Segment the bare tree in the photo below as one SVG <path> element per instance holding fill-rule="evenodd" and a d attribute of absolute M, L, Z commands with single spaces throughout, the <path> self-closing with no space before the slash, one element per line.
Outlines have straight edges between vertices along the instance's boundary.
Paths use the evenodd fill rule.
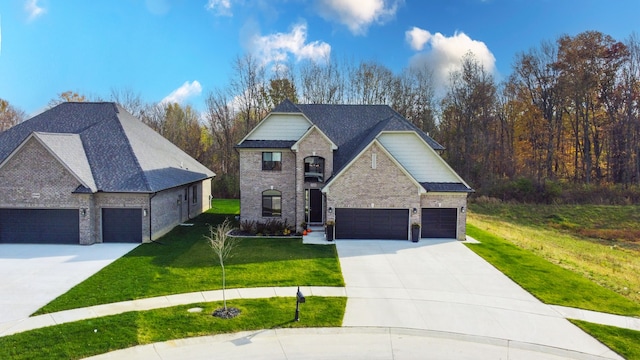
<path fill-rule="evenodd" d="M 142 119 L 145 112 L 146 105 L 142 99 L 140 93 L 135 93 L 131 88 L 118 89 L 112 88 L 110 97 L 111 101 L 113 101 L 117 103 L 135 117 L 139 119 Z"/>
<path fill-rule="evenodd" d="M 432 83 L 432 71 L 425 67 L 423 68 L 411 68 L 405 69 L 402 73 L 397 76 L 393 84 L 390 106 L 419 128 L 428 133 L 433 133 L 436 129 L 435 117 L 434 90 Z"/>
<path fill-rule="evenodd" d="M 265 82 L 265 69 L 252 54 L 247 54 L 241 57 L 237 57 L 233 64 L 235 75 L 231 80 L 231 90 L 235 95 L 234 104 L 237 108 L 238 112 L 238 117 L 242 119 L 243 123 L 243 134 L 247 134 L 258 122 L 262 117 L 266 115 L 267 107 L 267 102 L 263 95 L 266 87 Z"/>
<path fill-rule="evenodd" d="M 232 257 L 232 253 L 238 243 L 236 238 L 229 236 L 229 232 L 233 229 L 229 219 L 225 219 L 223 222 L 215 227 L 209 226 L 210 236 L 204 235 L 216 256 L 217 261 L 221 267 L 222 273 L 223 312 L 219 312 L 221 317 L 232 317 L 236 315 L 230 316 L 227 306 L 225 291 L 226 287 L 226 273 L 224 263 L 228 258 Z"/>
<path fill-rule="evenodd" d="M 9 104 L 9 102 L 3 99 L 0 99 L 0 133 L 18 124 L 26 119 L 26 114 L 21 110 L 16 108 Z"/>
<path fill-rule="evenodd" d="M 449 90 L 442 101 L 442 117 L 440 125 L 440 132 L 444 146 L 448 148 L 447 156 L 452 166 L 461 173 L 461 177 L 469 179 L 476 184 L 481 185 L 494 174 L 496 152 L 494 136 L 497 132 L 496 101 L 497 90 L 492 76 L 488 73 L 472 53 L 468 53 L 462 60 L 462 69 L 451 74 Z"/>
<path fill-rule="evenodd" d="M 325 64 L 310 62 L 304 63 L 300 68 L 300 86 L 298 87 L 301 91 L 301 97 L 303 103 L 322 104 L 338 104 L 344 102 L 345 87 L 344 82 L 344 76 L 336 62 L 327 60 Z"/>

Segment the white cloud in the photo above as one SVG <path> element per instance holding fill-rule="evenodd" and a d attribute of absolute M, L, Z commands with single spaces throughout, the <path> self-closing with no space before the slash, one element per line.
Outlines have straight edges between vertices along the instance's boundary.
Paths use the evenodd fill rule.
<path fill-rule="evenodd" d="M 448 37 L 440 33 L 432 34 L 428 31 L 414 27 L 414 28 L 406 32 L 406 40 L 414 50 L 423 50 L 427 44 L 429 46 L 426 50 L 415 55 L 410 60 L 410 65 L 414 67 L 427 67 L 433 71 L 434 80 L 435 86 L 441 90 L 447 86 L 450 72 L 460 70 L 461 68 L 461 61 L 465 54 L 472 52 L 478 61 L 488 73 L 495 74 L 495 57 L 484 42 L 472 39 L 462 32 L 457 32 L 452 36 Z"/>
<path fill-rule="evenodd" d="M 317 0 L 316 6 L 320 15 L 324 18 L 330 21 L 335 21 L 347 26 L 354 35 L 364 35 L 370 25 L 374 22 L 382 24 L 394 17 L 399 5 L 405 0 Z"/>
<path fill-rule="evenodd" d="M 253 36 L 250 42 L 250 46 L 255 54 L 265 63 L 276 62 L 287 62 L 290 53 L 296 58 L 296 61 L 307 60 L 311 60 L 317 62 L 322 62 L 328 60 L 331 50 L 331 46 L 325 42 L 315 41 L 307 43 L 307 25 L 304 23 L 300 23 L 293 26 L 289 33 L 279 33 L 263 36 L 258 34 Z"/>
<path fill-rule="evenodd" d="M 170 104 L 174 103 L 183 104 L 187 99 L 191 97 L 200 95 L 202 91 L 202 87 L 200 83 L 196 80 L 192 82 L 187 81 L 181 86 L 173 91 L 160 102 L 163 104 Z"/>
<path fill-rule="evenodd" d="M 28 15 L 28 20 L 31 21 L 44 14 L 46 11 L 44 8 L 38 5 L 38 0 L 26 0 L 24 8 Z"/>
<path fill-rule="evenodd" d="M 207 4 L 206 4 L 205 8 L 213 13 L 217 16 L 232 16 L 231 5 L 231 0 L 208 0 Z"/>
<path fill-rule="evenodd" d="M 417 27 L 413 27 L 412 29 L 405 32 L 406 41 L 408 42 L 413 50 L 420 51 L 424 48 L 424 46 L 431 37 L 431 35 L 429 31 L 424 30 Z"/>

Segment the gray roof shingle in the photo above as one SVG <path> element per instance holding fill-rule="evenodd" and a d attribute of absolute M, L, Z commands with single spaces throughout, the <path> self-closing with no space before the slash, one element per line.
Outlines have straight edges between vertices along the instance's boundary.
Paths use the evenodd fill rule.
<path fill-rule="evenodd" d="M 420 183 L 423 188 L 429 192 L 462 192 L 471 193 L 475 191 L 461 183 L 443 183 L 427 182 L 423 182 L 425 183 Z"/>
<path fill-rule="evenodd" d="M 346 105 L 324 104 L 295 104 L 287 99 L 274 108 L 273 113 L 302 113 L 336 144 L 338 148 L 334 155 L 334 174 L 338 172 L 375 138 L 382 131 L 415 131 L 435 150 L 445 150 L 442 146 L 387 105 Z M 237 147 L 257 147 L 257 143 L 251 144 L 256 146 L 244 144 L 250 142 L 246 140 Z"/>
<path fill-rule="evenodd" d="M 89 179 L 88 169 L 82 159 L 75 161 L 68 160 L 77 157 L 86 158 L 94 183 L 84 181 L 91 191 L 118 192 L 155 192 L 213 177 L 214 173 L 127 112 L 115 103 L 105 103 L 80 102 L 82 103 L 63 103 L 22 123 L 15 126 L 0 134 L 0 164 L 31 134 L 36 133 L 47 145 L 81 179 Z M 63 134 L 74 134 L 78 136 L 81 143 L 70 137 L 60 136 Z M 87 192 L 87 187 L 78 187 L 77 192 Z"/>
<path fill-rule="evenodd" d="M 245 140 L 240 144 L 235 147 L 238 148 L 261 148 L 266 149 L 270 148 L 279 149 L 284 149 L 291 148 L 297 141 L 281 140 Z"/>

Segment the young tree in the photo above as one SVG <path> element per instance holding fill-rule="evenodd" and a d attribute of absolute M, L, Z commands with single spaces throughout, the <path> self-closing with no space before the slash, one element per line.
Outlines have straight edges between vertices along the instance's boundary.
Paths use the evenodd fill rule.
<path fill-rule="evenodd" d="M 228 234 L 233 229 L 229 219 L 225 219 L 222 224 L 220 224 L 215 227 L 209 225 L 210 236 L 204 235 L 216 256 L 216 259 L 220 265 L 222 270 L 222 282 L 223 304 L 223 309 L 215 310 L 214 315 L 227 318 L 236 316 L 237 314 L 227 308 L 225 291 L 226 285 L 226 275 L 224 263 L 226 259 L 232 257 L 232 252 L 237 245 L 237 238 L 230 237 Z"/>

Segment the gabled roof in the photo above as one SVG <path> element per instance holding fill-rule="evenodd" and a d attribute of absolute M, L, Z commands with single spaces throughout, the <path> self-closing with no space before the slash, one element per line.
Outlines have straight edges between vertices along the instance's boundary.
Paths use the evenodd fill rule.
<path fill-rule="evenodd" d="M 117 104 L 104 102 L 81 102 L 79 103 L 63 103 L 47 111 L 11 128 L 0 134 L 0 165 L 4 162 L 15 150 L 33 134 L 83 183 L 75 192 L 154 192 L 214 177 L 214 173 L 127 112 Z"/>
<path fill-rule="evenodd" d="M 295 104 L 287 99 L 274 108 L 272 113 L 298 113 L 302 114 L 338 147 L 334 155 L 334 175 L 374 140 L 381 131 L 415 131 L 435 150 L 445 150 L 442 146 L 387 105 L 345 105 L 323 104 Z M 250 147 L 246 140 L 237 145 L 240 148 Z"/>

